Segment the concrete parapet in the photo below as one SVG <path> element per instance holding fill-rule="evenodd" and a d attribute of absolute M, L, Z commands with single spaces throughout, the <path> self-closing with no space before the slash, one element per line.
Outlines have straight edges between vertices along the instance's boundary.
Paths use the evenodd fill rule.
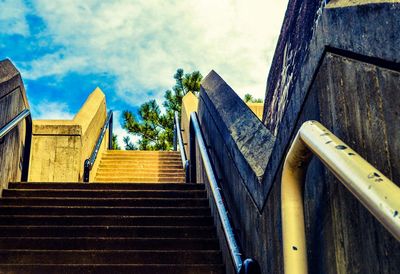
<path fill-rule="evenodd" d="M 190 116 L 191 112 L 197 111 L 198 109 L 198 105 L 199 99 L 192 92 L 188 92 L 182 99 L 181 123 L 182 137 L 185 144 L 185 150 L 187 155 L 186 155 L 188 159 L 190 158 L 189 151 L 189 128 Z"/>
<path fill-rule="evenodd" d="M 31 154 L 30 158 L 31 164 L 29 172 L 29 181 L 52 182 L 79 182 L 83 180 L 83 168 L 85 159 L 89 158 L 91 154 L 107 116 L 105 94 L 97 87 L 90 95 L 73 120 L 33 120 L 33 130 Z M 102 142 L 98 157 L 100 157 L 108 142 L 108 132 Z M 93 180 L 100 159 L 97 159 L 93 167 L 91 172 Z"/>
<path fill-rule="evenodd" d="M 20 113 L 29 107 L 23 83 L 19 72 L 9 60 L 0 61 L 0 128 L 4 127 L 7 124 Z M 25 138 L 27 127 L 25 119 L 0 140 L 0 165 L 1 169 L 0 176 L 0 191 L 7 186 L 10 181 L 20 181 L 24 158 Z"/>
<path fill-rule="evenodd" d="M 247 105 L 260 120 L 262 120 L 264 105 L 264 103 L 246 103 Z"/>

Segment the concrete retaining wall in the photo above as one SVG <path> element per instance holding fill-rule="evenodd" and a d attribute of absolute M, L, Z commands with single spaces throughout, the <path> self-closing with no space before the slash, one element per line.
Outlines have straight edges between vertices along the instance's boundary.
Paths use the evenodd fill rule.
<path fill-rule="evenodd" d="M 97 87 L 88 98 L 73 120 L 33 120 L 33 133 L 29 177 L 29 181 L 36 182 L 81 182 L 83 179 L 83 170 L 84 162 L 91 154 L 104 123 L 107 115 L 105 96 L 103 92 Z M 96 162 L 92 169 L 90 179 L 93 180 L 103 151 L 105 150 L 108 143 L 108 132 L 102 143 Z"/>

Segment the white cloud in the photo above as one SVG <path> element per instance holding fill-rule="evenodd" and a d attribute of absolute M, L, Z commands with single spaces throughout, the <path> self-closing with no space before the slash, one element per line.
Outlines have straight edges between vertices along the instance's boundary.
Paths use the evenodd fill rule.
<path fill-rule="evenodd" d="M 275 48 L 287 2 L 287 0 L 276 1 L 268 0 L 214 0 L 190 1 L 175 0 L 167 1 L 143 0 L 133 1 L 129 0 L 111 1 L 89 0 L 69 0 L 67 4 L 61 6 L 59 1 L 49 0 L 36 0 L 32 6 L 44 21 L 47 27 L 44 34 L 52 38 L 55 44 L 62 47 L 60 51 L 43 57 L 26 65 L 24 72 L 25 77 L 32 79 L 53 75 L 62 76 L 69 72 L 86 73 L 108 73 L 116 77 L 116 91 L 118 96 L 130 103 L 137 105 L 152 97 L 160 97 L 160 94 L 152 96 L 146 95 L 144 91 L 157 90 L 161 93 L 173 84 L 172 76 L 177 68 L 181 67 L 188 71 L 198 69 L 205 75 L 213 68 L 242 96 L 249 91 L 256 97 L 264 97 L 267 73 Z"/>
<path fill-rule="evenodd" d="M 44 119 L 49 120 L 49 119 L 54 120 L 68 120 L 73 119 L 74 115 L 70 111 L 67 104 L 66 103 L 58 102 L 53 102 L 55 101 L 49 102 L 48 100 L 44 100 L 37 104 L 32 104 L 31 107 L 32 115 L 33 119 L 38 120 Z"/>
<path fill-rule="evenodd" d="M 0 34 L 17 34 L 25 36 L 29 35 L 29 27 L 26 21 L 25 17 L 28 11 L 27 7 L 24 4 L 22 0 L 0 0 Z"/>

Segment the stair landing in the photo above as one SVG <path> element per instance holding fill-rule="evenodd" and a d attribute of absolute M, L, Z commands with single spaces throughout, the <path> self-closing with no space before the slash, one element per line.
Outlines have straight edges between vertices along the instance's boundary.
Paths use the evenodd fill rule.
<path fill-rule="evenodd" d="M 179 152 L 177 151 L 132 151 L 110 150 L 103 153 L 97 172 L 95 176 L 94 182 L 121 182 L 136 183 L 140 182 L 151 183 L 181 183 L 185 182 L 185 176 Z"/>

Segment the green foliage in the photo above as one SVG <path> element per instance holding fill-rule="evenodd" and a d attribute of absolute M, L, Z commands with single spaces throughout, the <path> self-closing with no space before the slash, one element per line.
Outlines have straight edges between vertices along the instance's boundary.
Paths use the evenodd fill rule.
<path fill-rule="evenodd" d="M 257 98 L 257 99 L 252 96 L 251 94 L 247 93 L 246 95 L 245 93 L 244 100 L 247 103 L 263 103 L 263 100 L 261 98 Z"/>
<path fill-rule="evenodd" d="M 117 139 L 117 135 L 115 134 L 113 134 L 112 139 L 112 149 L 115 150 L 119 150 L 121 149 L 119 145 L 118 144 Z"/>
<path fill-rule="evenodd" d="M 134 145 L 131 141 L 129 136 L 124 136 L 126 137 L 123 137 L 124 146 L 126 150 L 136 150 L 138 149 L 137 146 Z"/>
<path fill-rule="evenodd" d="M 138 147 L 131 143 L 129 137 L 126 141 L 124 137 L 125 148 L 128 149 L 132 148 L 142 150 L 168 150 L 172 149 L 174 121 L 174 112 L 177 111 L 180 115 L 183 96 L 189 92 L 198 93 L 200 89 L 200 83 L 202 79 L 202 75 L 198 70 L 191 73 L 184 74 L 183 69 L 177 69 L 176 73 L 174 74 L 175 84 L 172 89 L 165 92 L 163 105 L 165 109 L 165 113 L 161 113 L 160 107 L 155 100 L 151 100 L 141 105 L 136 117 L 131 111 L 123 111 L 123 127 L 130 133 L 140 137 L 138 143 Z"/>

